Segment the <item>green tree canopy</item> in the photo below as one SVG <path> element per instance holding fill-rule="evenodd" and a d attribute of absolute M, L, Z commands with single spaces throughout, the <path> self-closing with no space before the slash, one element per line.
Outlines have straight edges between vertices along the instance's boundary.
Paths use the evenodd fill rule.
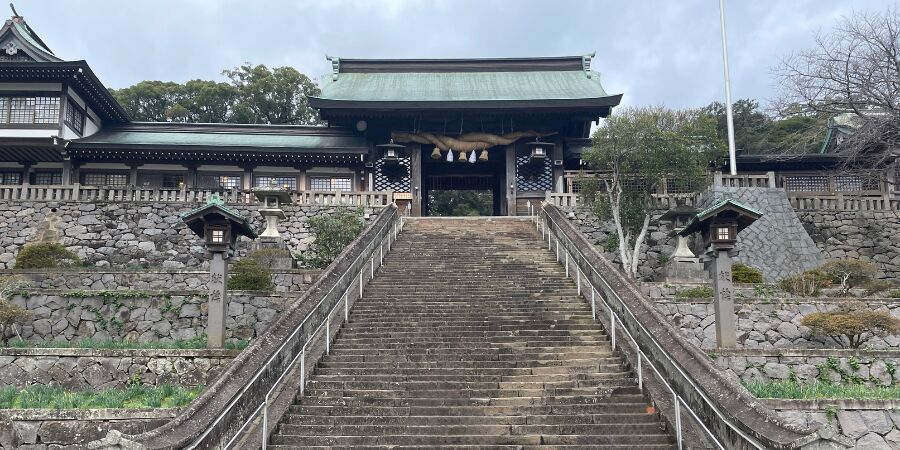
<path fill-rule="evenodd" d="M 246 65 L 223 71 L 229 82 L 221 82 L 197 79 L 182 83 L 155 81 L 143 81 L 132 86 L 110 91 L 135 121 L 172 122 L 278 124 L 306 125 L 319 123 L 318 112 L 309 106 L 308 97 L 320 94 L 318 87 L 310 78 L 291 67 L 278 67 L 270 69 L 264 65 Z"/>
<path fill-rule="evenodd" d="M 611 219 L 617 229 L 619 253 L 626 274 L 636 278 L 639 252 L 648 228 L 653 201 L 651 196 L 663 182 L 670 189 L 691 190 L 699 186 L 705 186 L 709 164 L 724 154 L 724 145 L 717 135 L 715 119 L 699 110 L 675 110 L 660 106 L 625 108 L 606 119 L 593 136 L 593 147 L 582 156 L 589 168 L 603 173 L 600 178 L 582 180 L 582 192 L 587 202 L 592 205 L 599 216 Z"/>
<path fill-rule="evenodd" d="M 733 103 L 735 145 L 739 154 L 812 153 L 820 149 L 825 133 L 828 118 L 809 115 L 789 115 L 779 118 L 773 117 L 761 110 L 758 100 L 749 99 L 740 99 Z M 700 110 L 715 119 L 718 139 L 727 146 L 727 115 L 724 103 L 713 102 Z"/>
<path fill-rule="evenodd" d="M 429 204 L 429 214 L 433 216 L 490 216 L 493 212 L 493 194 L 489 191 L 459 190 L 435 190 L 429 192 L 428 200 Z"/>

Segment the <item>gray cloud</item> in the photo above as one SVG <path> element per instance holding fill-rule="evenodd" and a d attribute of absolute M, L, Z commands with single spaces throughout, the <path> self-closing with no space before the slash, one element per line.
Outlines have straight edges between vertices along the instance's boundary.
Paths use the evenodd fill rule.
<path fill-rule="evenodd" d="M 347 57 L 496 57 L 577 54 L 597 51 L 594 68 L 602 73 L 604 85 L 610 93 L 625 93 L 624 103 L 634 105 L 663 103 L 677 107 L 701 106 L 724 97 L 717 2 L 713 0 L 646 1 L 536 0 L 327 0 L 323 1 L 169 0 L 143 1 L 127 0 L 19 0 L 17 9 L 57 55 L 65 59 L 86 59 L 108 87 L 124 87 L 145 79 L 176 80 L 221 78 L 220 71 L 246 61 L 274 66 L 291 65 L 315 78 L 331 69 L 324 58 L 325 53 Z M 856 8 L 884 10 L 892 0 L 871 0 L 853 5 L 841 0 L 729 0 L 726 5 L 734 97 L 752 97 L 765 101 L 775 94 L 770 70 L 783 54 L 810 46 L 815 32 Z"/>

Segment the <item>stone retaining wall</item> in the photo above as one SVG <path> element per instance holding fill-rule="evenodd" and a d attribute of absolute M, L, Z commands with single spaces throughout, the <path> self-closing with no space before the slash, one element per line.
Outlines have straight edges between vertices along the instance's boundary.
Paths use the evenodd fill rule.
<path fill-rule="evenodd" d="M 180 409 L 96 409 L 86 410 L 0 410 L 0 450 L 14 450 L 85 449 L 81 444 L 103 438 L 113 429 L 130 434 L 138 434 L 155 428 L 164 424 L 172 419 L 179 413 Z"/>
<path fill-rule="evenodd" d="M 772 382 L 794 380 L 804 382 L 830 381 L 835 382 L 862 382 L 868 385 L 891 385 L 900 382 L 900 374 L 896 369 L 900 364 L 900 351 L 894 350 L 795 349 L 719 349 L 708 353 L 717 366 L 727 373 L 736 377 L 743 382 Z M 830 366 L 833 361 L 837 367 Z"/>
<path fill-rule="evenodd" d="M 34 287 L 41 289 L 66 289 L 113 290 L 127 289 L 138 290 L 204 290 L 209 277 L 209 271 L 193 270 L 80 270 L 76 271 L 58 270 L 0 270 L 0 275 L 19 275 L 29 280 Z M 303 293 L 321 272 L 317 269 L 297 269 L 293 270 L 273 271 L 273 283 L 276 292 L 290 292 Z"/>
<path fill-rule="evenodd" d="M 766 399 L 762 401 L 764 405 L 775 410 L 781 419 L 793 425 L 819 430 L 820 435 L 838 442 L 853 450 L 894 450 L 900 448 L 900 401 L 892 400 L 784 400 Z"/>
<path fill-rule="evenodd" d="M 664 278 L 663 267 L 668 258 L 674 251 L 677 239 L 668 235 L 671 231 L 670 223 L 660 223 L 658 219 L 665 212 L 665 210 L 653 211 L 645 242 L 640 251 L 639 262 L 639 276 L 645 280 L 654 280 Z M 602 220 L 587 208 L 581 207 L 577 208 L 560 208 L 566 212 L 570 212 L 575 216 L 568 218 L 588 239 L 606 258 L 620 265 L 620 261 L 615 228 L 611 221 Z"/>
<path fill-rule="evenodd" d="M 70 341 L 92 339 L 96 341 L 125 340 L 140 342 L 187 340 L 204 334 L 207 320 L 207 297 L 203 293 L 183 291 L 149 293 L 150 297 L 130 298 L 100 297 L 66 297 L 64 292 L 30 293 L 28 297 L 16 296 L 12 301 L 30 311 L 33 316 L 31 321 L 18 329 L 20 337 L 28 341 Z M 299 297 L 292 293 L 286 296 L 240 291 L 230 293 L 226 324 L 226 339 L 249 339 L 261 334 L 284 308 L 286 303 Z M 12 329 L 9 337 L 18 337 Z"/>
<path fill-rule="evenodd" d="M 797 213 L 808 233 L 828 259 L 856 258 L 867 260 L 876 264 L 881 270 L 880 277 L 896 279 L 900 278 L 900 218 L 895 211 L 813 211 L 797 211 Z"/>
<path fill-rule="evenodd" d="M 735 309 L 737 317 L 737 346 L 748 348 L 837 348 L 831 339 L 811 336 L 809 329 L 801 324 L 802 317 L 811 313 L 833 310 L 846 299 L 820 298 L 798 299 L 735 299 Z M 711 299 L 690 299 L 668 300 L 661 299 L 655 302 L 657 309 L 692 342 L 704 349 L 715 349 L 714 307 Z M 900 319 L 900 299 L 862 299 L 868 309 L 888 311 Z M 864 348 L 879 349 L 900 349 L 900 336 L 890 335 L 885 337 L 874 337 L 864 344 Z"/>
<path fill-rule="evenodd" d="M 132 377 L 139 377 L 141 385 L 156 386 L 168 384 L 186 387 L 199 387 L 206 386 L 219 375 L 240 351 L 234 350 L 204 349 L 105 349 L 53 348 L 1 348 L 0 353 L 0 387 L 14 386 L 23 387 L 30 385 L 56 385 L 70 391 L 120 389 L 135 381 Z"/>
<path fill-rule="evenodd" d="M 196 204 L 142 203 L 76 203 L 0 201 L 0 269 L 13 268 L 16 254 L 23 245 L 40 240 L 59 242 L 80 256 L 89 266 L 121 268 L 134 267 L 170 269 L 207 267 L 204 244 L 184 224 L 178 215 L 197 206 Z M 334 207 L 307 205 L 287 205 L 283 208 L 287 217 L 281 221 L 279 228 L 291 252 L 302 255 L 307 253 L 314 238 L 308 230 L 307 221 L 310 217 L 334 212 Z M 257 210 L 257 205 L 228 205 L 248 217 L 254 229 L 263 230 L 264 222 Z M 250 248 L 250 240 L 240 239 L 237 256 L 244 256 Z"/>

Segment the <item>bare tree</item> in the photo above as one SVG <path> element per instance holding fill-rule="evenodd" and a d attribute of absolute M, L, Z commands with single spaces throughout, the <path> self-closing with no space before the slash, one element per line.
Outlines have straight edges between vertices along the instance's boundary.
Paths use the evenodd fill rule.
<path fill-rule="evenodd" d="M 800 115 L 841 117 L 850 132 L 839 141 L 833 151 L 846 157 L 843 167 L 866 170 L 877 169 L 892 172 L 896 170 L 900 145 L 900 11 L 894 6 L 883 12 L 860 12 L 844 17 L 828 32 L 819 32 L 812 48 L 784 57 L 776 71 L 781 90 L 779 98 L 773 103 L 783 116 Z"/>

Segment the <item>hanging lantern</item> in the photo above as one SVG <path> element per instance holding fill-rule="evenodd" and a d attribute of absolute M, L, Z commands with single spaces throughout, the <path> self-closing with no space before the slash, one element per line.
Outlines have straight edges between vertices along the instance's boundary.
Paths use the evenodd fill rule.
<path fill-rule="evenodd" d="M 376 148 L 380 149 L 382 153 L 382 158 L 385 163 L 398 163 L 401 153 L 405 148 L 405 146 L 398 144 L 394 143 L 392 138 L 389 143 L 385 144 L 377 145 Z"/>
<path fill-rule="evenodd" d="M 463 151 L 461 151 L 458 160 L 458 162 L 464 163 L 468 162 L 468 159 L 465 152 Z"/>
<path fill-rule="evenodd" d="M 469 161 L 468 159 L 469 163 L 475 163 L 476 161 L 476 152 L 473 150 L 470 154 Z"/>
<path fill-rule="evenodd" d="M 453 152 L 452 148 L 449 148 L 448 151 L 446 159 L 447 162 L 452 162 L 454 161 Z"/>
<path fill-rule="evenodd" d="M 436 160 L 441 159 L 442 156 L 439 148 L 437 147 L 435 147 L 432 152 L 431 154 L 431 158 Z"/>
<path fill-rule="evenodd" d="M 526 143 L 526 145 L 530 151 L 530 156 L 533 161 L 538 160 L 543 160 L 547 158 L 550 149 L 553 145 L 553 143 L 549 143 L 541 142 L 538 136 L 535 141 Z"/>
<path fill-rule="evenodd" d="M 488 151 L 487 149 L 483 149 L 478 159 L 481 161 L 486 162 L 488 161 Z"/>

